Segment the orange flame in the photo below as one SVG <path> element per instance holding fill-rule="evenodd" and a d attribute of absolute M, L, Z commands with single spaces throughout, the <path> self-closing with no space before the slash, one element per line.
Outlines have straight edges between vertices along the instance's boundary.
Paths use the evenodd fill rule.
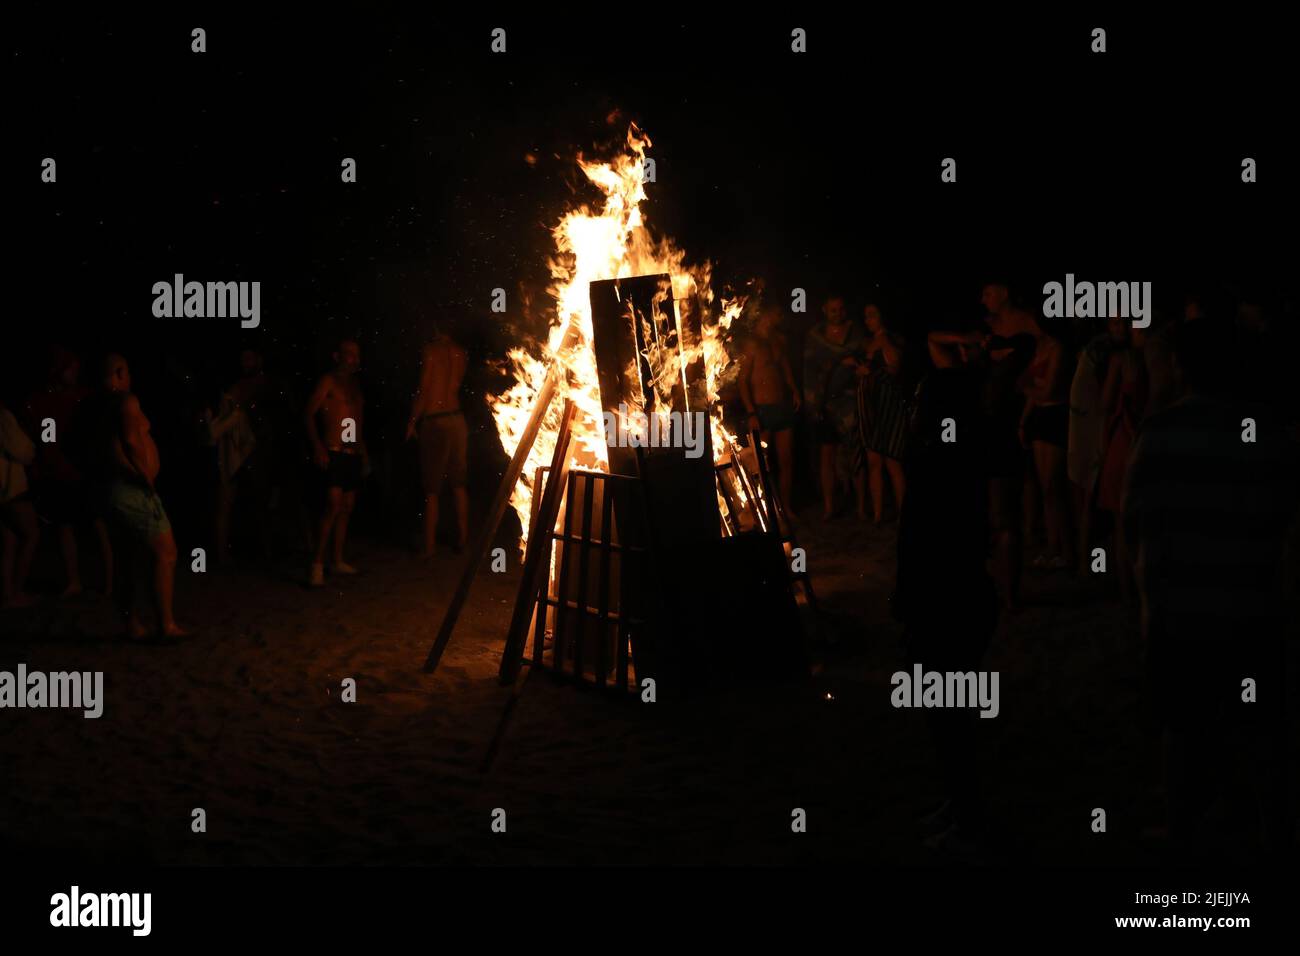
<path fill-rule="evenodd" d="M 578 154 L 578 166 L 604 197 L 598 208 L 583 205 L 566 213 L 552 230 L 556 253 L 549 261 L 555 312 L 546 345 L 537 356 L 522 348 L 511 349 L 506 362 L 515 382 L 502 394 L 488 398 L 503 447 L 510 456 L 518 446 L 549 368 L 558 361 L 565 371 L 511 498 L 522 528 L 521 549 L 525 548 L 536 469 L 551 463 L 564 398 L 572 399 L 579 409 L 574 426 L 571 460 L 579 466 L 608 472 L 608 465 L 588 291 L 589 282 L 667 272 L 672 277 L 672 295 L 675 302 L 693 297 L 712 313 L 711 264 L 687 265 L 684 252 L 667 239 L 653 237 L 643 216 L 645 152 L 652 142 L 634 124 L 629 129 L 624 150 L 607 162 L 588 161 Z M 722 457 L 727 441 L 716 402 L 718 391 L 735 372 L 725 344 L 732 324 L 744 307 L 744 296 L 723 300 L 716 315 L 703 315 L 701 341 L 685 343 L 680 354 L 654 357 L 659 381 L 669 387 L 684 376 L 686 366 L 704 356 L 713 429 L 714 459 Z M 579 331 L 575 346 L 562 351 L 560 347 L 570 322 Z"/>

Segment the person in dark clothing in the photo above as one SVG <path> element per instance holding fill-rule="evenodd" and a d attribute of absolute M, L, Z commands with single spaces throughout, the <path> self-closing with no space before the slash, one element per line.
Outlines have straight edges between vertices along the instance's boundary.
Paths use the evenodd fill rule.
<path fill-rule="evenodd" d="M 1238 777 L 1252 783 L 1259 812 L 1259 839 L 1266 853 L 1283 855 L 1293 844 L 1284 642 L 1286 613 L 1282 585 L 1285 537 L 1296 512 L 1300 475 L 1296 442 L 1287 436 L 1278 415 L 1266 405 L 1242 402 L 1223 373 L 1222 338 L 1207 320 L 1163 328 L 1147 342 L 1145 357 L 1155 395 L 1170 398 L 1143 422 L 1129 463 L 1122 512 L 1133 548 L 1143 613 L 1148 713 L 1164 732 L 1169 839 L 1176 854 L 1191 861 L 1224 850 L 1208 821 L 1226 780 Z"/>
<path fill-rule="evenodd" d="M 986 567 L 989 549 L 988 486 L 988 426 L 982 403 L 984 377 L 981 369 L 964 364 L 957 347 L 930 342 L 930 353 L 936 367 L 917 386 L 905 464 L 907 487 L 899 529 L 897 585 L 893 600 L 895 614 L 902 619 L 908 665 L 936 671 L 967 672 L 977 669 L 990 643 L 998 618 L 998 598 Z M 930 820 L 939 841 L 977 838 L 984 824 L 974 743 L 977 713 L 969 709 L 936 708 L 925 711 L 950 799 Z"/>
<path fill-rule="evenodd" d="M 930 332 L 929 339 L 933 346 L 958 346 L 963 355 L 979 349 L 984 371 L 982 400 L 987 419 L 987 468 L 989 516 L 993 538 L 993 565 L 1003 609 L 1018 611 L 1024 540 L 1022 499 L 1028 455 L 1020 437 L 1020 425 L 1025 405 L 1024 380 L 1037 348 L 1035 316 L 1013 304 L 1005 282 L 989 282 L 983 289 L 982 302 L 988 313 L 985 332 Z"/>
<path fill-rule="evenodd" d="M 56 528 L 67 582 L 61 596 L 66 598 L 78 595 L 83 591 L 77 544 L 78 527 L 91 526 L 98 542 L 105 594 L 111 593 L 114 575 L 112 549 L 107 528 L 97 508 L 93 490 L 78 466 L 77 459 L 86 438 L 80 432 L 80 408 L 91 393 L 90 389 L 80 384 L 80 360 L 76 355 L 56 346 L 52 351 L 47 387 L 28 398 L 26 416 L 31 434 L 40 435 L 48 422 L 54 427 L 54 440 L 37 444 L 37 462 L 33 470 L 33 496 L 38 514 Z"/>

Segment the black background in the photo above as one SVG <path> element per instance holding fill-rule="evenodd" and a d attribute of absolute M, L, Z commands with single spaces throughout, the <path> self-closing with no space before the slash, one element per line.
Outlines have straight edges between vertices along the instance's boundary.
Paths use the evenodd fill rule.
<path fill-rule="evenodd" d="M 98 19 L 62 12 L 10 21 L 5 174 L 12 218 L 0 388 L 11 401 L 38 383 L 44 371 L 37 347 L 55 340 L 88 353 L 115 347 L 131 356 L 145 407 L 167 392 L 170 365 L 201 379 L 227 375 L 240 348 L 256 344 L 281 368 L 302 378 L 320 370 L 337 335 L 360 335 L 370 392 L 395 403 L 410 393 L 417 349 L 434 317 L 468 319 L 477 356 L 500 355 L 521 333 L 488 311 L 491 288 L 544 283 L 550 228 L 576 195 L 575 151 L 619 139 L 631 118 L 651 136 L 659 173 L 647 207 L 652 226 L 718 269 L 716 287 L 762 274 L 772 289 L 846 290 L 854 303 L 879 294 L 912 323 L 931 325 L 977 317 L 980 280 L 1007 274 L 1032 296 L 1046 279 L 1153 280 L 1159 308 L 1175 311 L 1190 286 L 1245 290 L 1294 318 L 1295 208 L 1291 31 L 1249 8 L 1147 24 L 1097 10 L 1074 16 L 929 10 L 759 13 L 632 8 L 622 17 L 578 5 L 554 5 L 531 19 L 489 10 L 473 21 L 426 12 L 387 20 L 325 7 L 238 20 L 209 11 Z M 978 905 L 986 915 L 969 939 L 1016 932 L 1013 921 L 1072 911 L 1103 927 L 1133 893 L 1200 888 L 1100 873 L 1047 875 L 1003 883 L 950 877 L 894 890 L 890 910 L 922 920 L 941 894 L 948 906 Z M 262 325 L 153 319 L 151 285 L 178 272 L 197 280 L 261 280 Z M 298 873 L 273 888 L 293 916 L 289 935 L 322 925 L 330 878 Z M 192 876 L 197 895 L 185 902 L 186 879 L 173 875 L 174 909 L 203 918 L 229 879 Z M 421 900 L 405 898 L 383 918 L 421 928 Z M 771 918 L 808 919 L 810 903 L 775 899 Z M 483 885 L 506 908 L 538 881 L 518 876 L 511 891 Z M 1108 28 L 1108 53 L 1089 53 L 1091 27 Z M 808 29 L 809 53 L 790 54 L 791 27 Z M 508 29 L 508 54 L 488 52 L 492 27 Z M 637 879 L 637 899 L 661 898 L 661 881 Z M 357 159 L 359 183 L 339 182 L 342 157 Z M 939 161 L 957 158 L 958 183 L 939 182 Z M 1242 157 L 1258 159 L 1259 183 L 1241 183 Z M 40 160 L 57 158 L 58 184 L 40 182 Z M 48 914 L 43 894 L 21 917 L 43 924 Z M 192 27 L 207 29 L 207 53 L 190 53 Z M 65 890 L 78 876 L 62 873 L 38 894 Z M 375 894 L 406 884 L 391 874 L 370 887 Z M 1101 900 L 1097 885 L 1126 884 Z M 124 889 L 108 875 L 96 889 Z"/>
<path fill-rule="evenodd" d="M 10 58 L 16 131 L 8 155 L 17 202 L 13 319 L 19 333 L 127 347 L 162 342 L 210 358 L 254 341 L 269 352 L 316 362 L 339 332 L 355 331 L 379 350 L 370 366 L 396 371 L 423 337 L 422 318 L 475 317 L 475 345 L 493 352 L 517 337 L 487 310 L 491 288 L 544 283 L 550 228 L 576 195 L 575 153 L 620 139 L 631 119 L 651 136 L 659 175 L 647 208 L 652 227 L 716 267 L 720 286 L 761 274 L 773 290 L 843 288 L 855 303 L 878 291 L 907 318 L 927 324 L 978 313 L 978 282 L 1005 273 L 1031 298 L 1046 278 L 1152 279 L 1167 310 L 1190 283 L 1219 283 L 1281 296 L 1276 277 L 1293 258 L 1294 158 L 1287 136 L 1285 31 L 1213 20 L 1147 25 L 1122 20 L 989 14 L 790 16 L 809 32 L 809 54 L 791 54 L 788 17 L 674 18 L 648 11 L 631 23 L 558 9 L 544 22 L 501 15 L 469 24 L 421 16 L 381 23 L 340 14 L 238 22 L 199 13 L 102 24 L 73 19 L 17 26 Z M 196 278 L 263 282 L 263 327 L 254 331 L 152 318 L 150 286 L 177 271 Z M 1093 19 L 1108 27 L 1108 53 L 1089 53 Z M 208 53 L 190 53 L 190 29 L 201 21 L 208 33 Z M 508 54 L 489 53 L 491 26 L 507 27 Z M 1240 183 L 1241 157 L 1258 159 L 1260 183 Z M 40 183 L 42 157 L 58 159 L 58 184 Z M 359 183 L 340 183 L 342 157 L 358 160 Z M 939 161 L 958 159 L 958 183 L 939 182 Z"/>

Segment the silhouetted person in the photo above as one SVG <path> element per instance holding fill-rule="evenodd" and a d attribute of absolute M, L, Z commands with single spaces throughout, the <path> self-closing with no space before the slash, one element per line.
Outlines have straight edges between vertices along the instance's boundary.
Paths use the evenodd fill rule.
<path fill-rule="evenodd" d="M 36 459 L 35 445 L 9 410 L 0 402 L 0 536 L 3 549 L 0 560 L 0 608 L 26 607 L 35 601 L 24 589 L 39 539 L 39 529 L 28 486 L 26 470 Z"/>
<path fill-rule="evenodd" d="M 225 564 L 229 556 L 229 541 L 230 527 L 243 467 L 253 450 L 255 439 L 246 411 L 227 389 L 217 398 L 215 410 L 210 406 L 204 409 L 202 420 L 206 425 L 208 442 L 216 449 L 217 480 L 215 490 L 213 520 L 214 558 L 218 565 Z"/>
<path fill-rule="evenodd" d="M 823 502 L 823 519 L 829 519 L 834 515 L 835 491 L 839 479 L 852 484 L 858 517 L 866 518 L 866 494 L 865 465 L 857 414 L 857 369 L 864 357 L 866 337 L 860 326 L 850 320 L 843 297 L 831 294 L 823 305 L 824 320 L 809 331 L 805 339 L 804 362 L 804 411 L 810 416 L 818 452 L 818 466 Z"/>
<path fill-rule="evenodd" d="M 309 571 L 309 583 L 316 587 L 323 586 L 325 553 L 333 533 L 332 570 L 338 574 L 355 574 L 358 570 L 343 559 L 350 516 L 365 473 L 368 455 L 363 437 L 364 401 L 356 375 L 360 365 L 360 347 L 355 340 L 343 339 L 334 353 L 335 368 L 321 377 L 310 398 L 305 413 L 306 428 L 313 452 L 313 461 L 322 472 L 327 497 L 317 528 L 316 548 Z"/>
<path fill-rule="evenodd" d="M 739 369 L 739 390 L 747 412 L 747 429 L 759 432 L 761 441 L 766 442 L 775 452 L 780 496 L 786 508 L 793 511 L 793 478 L 794 428 L 801 403 L 788 355 L 788 343 L 780 329 L 782 318 L 780 310 L 768 304 L 760 311 L 753 333 L 745 342 Z"/>
<path fill-rule="evenodd" d="M 423 348 L 420 380 L 406 428 L 406 437 L 418 439 L 421 480 L 424 499 L 423 557 L 433 556 L 439 511 L 439 497 L 443 486 L 451 489 L 455 506 L 457 524 L 456 551 L 464 549 L 468 534 L 467 457 L 468 428 L 458 399 L 467 364 L 467 352 L 440 328 Z"/>
<path fill-rule="evenodd" d="M 888 473 L 900 515 L 905 492 L 903 459 L 909 412 L 909 403 L 903 385 L 904 340 L 889 329 L 878 305 L 869 303 L 864 309 L 864 319 L 869 337 L 865 349 L 866 360 L 859 368 L 863 378 L 860 420 L 867 457 L 868 482 L 871 493 L 874 523 L 880 525 L 883 516 L 884 474 Z"/>
<path fill-rule="evenodd" d="M 54 441 L 37 443 L 37 457 L 32 476 L 33 496 L 38 514 L 57 528 L 66 581 L 62 597 L 72 597 L 82 592 L 76 533 L 78 527 L 90 525 L 95 532 L 104 573 L 104 594 L 111 593 L 114 573 L 112 550 L 106 526 L 96 507 L 96 497 L 78 466 L 84 436 L 80 435 L 79 413 L 91 391 L 79 383 L 81 364 L 77 356 L 60 348 L 55 348 L 47 388 L 29 398 L 26 411 L 28 422 L 34 434 L 40 434 L 48 420 L 54 426 Z"/>
<path fill-rule="evenodd" d="M 114 541 L 114 593 L 129 638 L 138 639 L 148 634 L 135 608 L 136 564 L 143 559 L 150 563 L 153 595 L 159 634 L 165 637 L 181 637 L 188 633 L 177 624 L 173 612 L 174 571 L 178 554 L 171 526 L 155 486 L 160 467 L 159 451 L 150 433 L 150 425 L 136 396 L 131 393 L 131 378 L 126 359 L 112 353 L 105 361 L 103 383 L 107 393 L 99 410 L 97 442 L 101 456 L 107 522 Z"/>
<path fill-rule="evenodd" d="M 905 465 L 907 488 L 899 527 L 897 585 L 893 600 L 894 611 L 904 624 L 904 641 L 909 667 L 919 663 L 925 671 L 960 672 L 977 671 L 992 638 L 998 616 L 998 596 L 986 568 L 989 550 L 987 457 L 988 430 L 983 408 L 983 371 L 965 364 L 955 345 L 929 343 L 934 368 L 917 387 Z M 968 843 L 979 836 L 984 824 L 974 732 L 980 718 L 976 709 L 926 708 L 925 713 L 935 744 L 949 800 L 926 821 L 939 842 Z"/>
<path fill-rule="evenodd" d="M 994 574 L 1005 610 L 1018 610 L 1024 539 L 1022 501 L 1026 472 L 1027 454 L 1020 437 L 1020 424 L 1025 402 L 1021 381 L 1037 349 L 1036 324 L 1032 315 L 1012 304 L 1006 283 L 992 282 L 985 284 L 981 298 L 987 313 L 988 334 L 931 332 L 929 337 L 932 344 L 955 345 L 965 349 L 981 345 L 985 358 L 985 408 L 988 424 L 989 508 L 994 545 L 993 558 Z"/>
<path fill-rule="evenodd" d="M 1090 547 L 1098 479 L 1102 466 L 1104 441 L 1108 423 L 1103 393 L 1114 351 L 1126 347 L 1130 324 L 1121 318 L 1110 318 L 1107 324 L 1107 330 L 1092 337 L 1078 354 L 1070 391 L 1070 418 L 1067 457 L 1067 474 L 1074 498 L 1078 548 L 1077 569 L 1080 577 L 1090 577 Z"/>
<path fill-rule="evenodd" d="M 1300 481 L 1296 449 L 1267 408 L 1241 402 L 1221 389 L 1232 381 L 1225 373 L 1221 335 L 1204 319 L 1164 328 L 1149 338 L 1144 352 L 1153 391 L 1162 407 L 1146 416 L 1136 441 L 1126 482 L 1124 515 L 1137 566 L 1147 658 L 1148 702 L 1164 730 L 1170 841 L 1181 855 L 1200 855 L 1214 848 L 1206 817 L 1227 780 L 1251 779 L 1260 804 L 1262 846 L 1280 854 L 1293 843 L 1284 703 L 1282 564 L 1285 535 L 1295 512 Z"/>
<path fill-rule="evenodd" d="M 277 433 L 284 417 L 280 408 L 286 399 L 280 387 L 266 374 L 261 353 L 247 348 L 240 354 L 240 376 L 220 396 L 216 409 L 206 416 L 210 442 L 217 447 L 218 476 L 214 532 L 218 560 L 223 563 L 228 556 L 231 528 L 237 509 L 246 513 L 257 534 L 263 555 L 270 555 L 272 535 L 272 507 L 278 472 Z"/>
<path fill-rule="evenodd" d="M 1031 328 L 1035 339 L 1035 352 L 1027 371 L 1026 398 L 1019 423 L 1019 434 L 1022 444 L 1030 450 L 1042 500 L 1042 511 L 1046 532 L 1046 548 L 1033 562 L 1033 566 L 1046 569 L 1060 569 L 1074 566 L 1075 556 L 1066 465 L 1069 428 L 1069 394 L 1072 372 L 1066 347 L 1060 339 L 1047 333 L 1038 321 L 1033 320 Z"/>
<path fill-rule="evenodd" d="M 1127 329 L 1124 345 L 1112 351 L 1103 388 L 1102 405 L 1106 423 L 1103 434 L 1102 461 L 1097 486 L 1096 507 L 1111 516 L 1114 545 L 1113 573 L 1118 577 L 1121 597 L 1125 603 L 1131 602 L 1135 588 L 1129 548 L 1121 515 L 1125 477 L 1133 445 L 1145 413 L 1148 395 L 1147 372 L 1143 358 L 1146 330 L 1139 328 Z"/>

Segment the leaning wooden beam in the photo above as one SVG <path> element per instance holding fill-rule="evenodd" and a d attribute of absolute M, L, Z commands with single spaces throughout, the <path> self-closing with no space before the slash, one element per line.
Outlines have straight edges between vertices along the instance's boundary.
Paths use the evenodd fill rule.
<path fill-rule="evenodd" d="M 750 430 L 750 442 L 755 458 L 760 483 L 763 490 L 763 498 L 762 505 L 766 507 L 769 519 L 770 528 L 782 537 L 782 530 L 780 518 L 779 493 L 768 469 L 761 436 L 758 430 Z"/>
<path fill-rule="evenodd" d="M 555 525 L 567 481 L 569 450 L 573 421 L 579 409 L 571 399 L 566 401 L 555 443 L 554 454 L 542 502 L 537 514 L 536 523 L 531 529 L 514 610 L 507 635 L 499 672 L 501 683 L 510 683 L 517 677 L 522 661 L 528 627 L 534 613 L 546 614 L 545 602 L 538 606 L 539 596 L 547 587 Z M 554 653 L 559 654 L 558 642 Z"/>
<path fill-rule="evenodd" d="M 752 482 L 741 458 L 739 446 L 732 440 L 728 438 L 726 443 L 729 450 L 739 484 L 753 510 L 755 521 L 761 531 L 769 531 L 765 519 L 765 509 Z"/>
<path fill-rule="evenodd" d="M 562 362 L 553 359 L 519 443 L 507 468 L 486 519 L 468 553 L 467 561 L 457 588 L 445 613 L 434 643 L 425 661 L 424 672 L 435 671 L 462 610 L 475 576 L 492 542 L 509 503 L 512 492 L 524 467 L 552 400 L 564 367 Z M 570 322 L 560 347 L 561 352 L 571 348 L 578 340 L 580 332 L 576 324 Z"/>

